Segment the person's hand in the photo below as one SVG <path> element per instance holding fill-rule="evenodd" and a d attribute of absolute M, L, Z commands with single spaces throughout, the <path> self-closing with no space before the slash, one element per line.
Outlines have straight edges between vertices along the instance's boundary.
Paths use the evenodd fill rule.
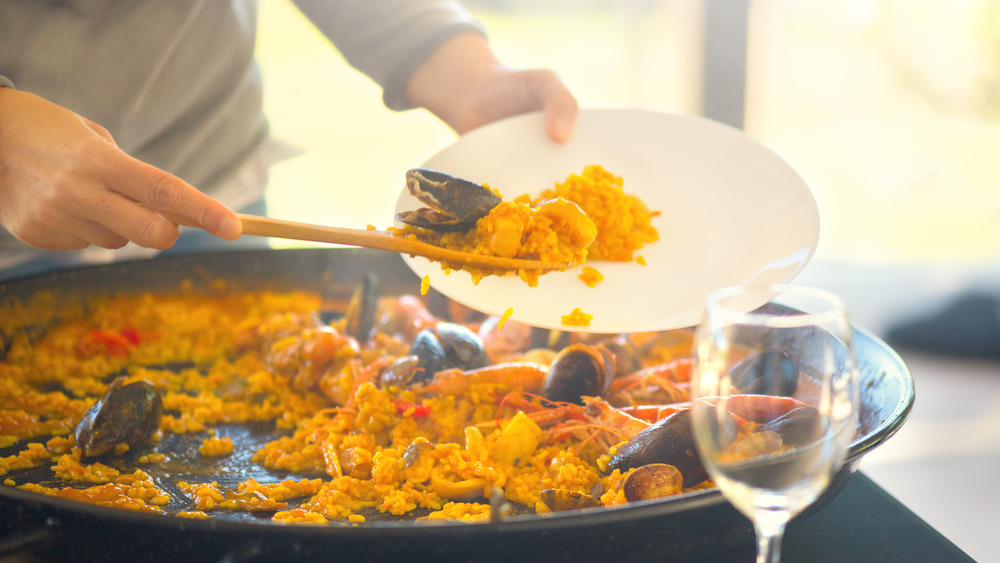
<path fill-rule="evenodd" d="M 406 98 L 415 105 L 425 107 L 458 132 L 462 133 L 498 119 L 536 110 L 544 110 L 547 134 L 556 142 L 565 142 L 570 138 L 578 111 L 577 101 L 554 72 L 545 69 L 523 70 L 512 69 L 500 64 L 493 55 L 485 39 L 477 34 L 469 33 L 451 38 L 435 51 L 427 61 L 414 72 L 406 87 Z"/>
<path fill-rule="evenodd" d="M 69 110 L 31 93 L 0 87 L 0 222 L 10 233 L 27 244 L 47 250 L 83 249 L 91 244 L 106 248 L 119 248 L 131 241 L 141 246 L 158 249 L 171 248 L 180 233 L 178 227 L 159 213 L 178 218 L 228 240 L 236 239 L 242 230 L 238 218 L 223 205 L 176 177 L 130 156 L 121 150 L 104 128 Z"/>

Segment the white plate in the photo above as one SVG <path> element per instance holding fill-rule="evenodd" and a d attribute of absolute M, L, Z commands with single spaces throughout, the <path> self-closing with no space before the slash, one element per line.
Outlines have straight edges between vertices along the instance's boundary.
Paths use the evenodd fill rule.
<path fill-rule="evenodd" d="M 512 320 L 545 328 L 608 333 L 664 330 L 698 324 L 705 294 L 719 287 L 752 281 L 787 282 L 801 271 L 815 251 L 819 232 L 819 214 L 813 195 L 798 174 L 780 157 L 740 131 L 704 118 L 633 109 L 581 110 L 572 140 L 560 146 L 545 135 L 541 113 L 531 113 L 496 122 L 468 133 L 422 165 L 500 189 L 506 200 L 525 193 L 535 196 L 590 164 L 598 164 L 623 179 L 623 191 L 639 196 L 651 210 L 662 212 L 653 221 L 661 239 L 637 251 L 648 264 L 589 261 L 606 278 L 592 289 L 578 279 L 580 269 L 544 274 L 533 289 L 516 277 L 489 276 L 475 285 L 466 271 L 447 273 L 436 263 L 417 257 L 404 257 L 418 276 L 429 275 L 431 286 L 452 299 L 496 317 L 513 307 Z M 588 329 L 561 325 L 561 317 L 578 308 L 594 317 Z M 397 212 L 422 206 L 404 189 L 397 203 Z"/>

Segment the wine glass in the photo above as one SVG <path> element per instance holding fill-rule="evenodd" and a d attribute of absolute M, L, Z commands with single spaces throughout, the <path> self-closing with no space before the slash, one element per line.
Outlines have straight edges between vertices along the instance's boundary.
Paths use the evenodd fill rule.
<path fill-rule="evenodd" d="M 728 501 L 753 522 L 757 537 L 757 562 L 778 562 L 782 535 L 788 521 L 818 498 L 842 465 L 856 429 L 859 385 L 849 323 L 841 300 L 827 291 L 793 285 L 774 284 L 734 286 L 720 289 L 707 296 L 703 321 L 696 329 L 696 368 L 692 382 L 692 422 L 696 443 L 705 468 Z"/>

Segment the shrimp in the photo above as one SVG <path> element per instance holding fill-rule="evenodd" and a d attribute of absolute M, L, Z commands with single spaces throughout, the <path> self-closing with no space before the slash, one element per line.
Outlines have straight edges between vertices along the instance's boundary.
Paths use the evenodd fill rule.
<path fill-rule="evenodd" d="M 432 380 L 414 389 L 417 394 L 440 394 L 461 395 L 467 392 L 471 385 L 479 383 L 488 383 L 504 386 L 510 390 L 534 393 L 540 392 L 549 369 L 539 364 L 524 362 L 509 362 L 466 371 L 458 369 L 451 369 L 440 371 L 434 375 Z"/>
<path fill-rule="evenodd" d="M 534 409 L 526 415 L 533 421 L 547 431 L 543 440 L 552 443 L 574 438 L 580 442 L 575 449 L 578 454 L 590 444 L 594 444 L 602 455 L 613 445 L 630 439 L 651 424 L 612 406 L 606 401 L 598 397 L 583 397 L 584 406 L 572 403 L 551 401 L 545 398 L 523 393 L 507 395 L 501 403 L 500 408 L 511 402 L 515 402 L 518 395 L 537 398 L 540 402 L 534 403 L 522 402 L 518 404 Z"/>
<path fill-rule="evenodd" d="M 616 406 L 632 406 L 642 404 L 667 404 L 688 401 L 690 397 L 690 361 L 675 360 L 667 363 L 642 369 L 626 375 L 615 378 L 611 383 L 608 392 L 609 400 Z"/>

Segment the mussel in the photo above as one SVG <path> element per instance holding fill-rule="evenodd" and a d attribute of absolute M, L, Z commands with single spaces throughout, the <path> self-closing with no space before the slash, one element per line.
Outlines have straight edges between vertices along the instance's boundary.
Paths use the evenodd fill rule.
<path fill-rule="evenodd" d="M 800 446 L 819 440 L 825 433 L 825 419 L 816 407 L 804 406 L 795 409 L 781 416 L 762 425 L 758 430 L 776 432 L 781 438 L 784 444 L 790 446 Z"/>
<path fill-rule="evenodd" d="M 797 389 L 799 373 L 796 363 L 785 352 L 778 350 L 766 350 L 751 355 L 734 365 L 730 371 L 733 386 L 743 394 L 766 394 L 780 396 L 792 396 Z"/>
<path fill-rule="evenodd" d="M 608 471 L 617 469 L 623 472 L 629 469 L 646 465 L 660 463 L 674 466 L 683 476 L 683 487 L 691 487 L 707 479 L 708 475 L 701 461 L 695 445 L 690 410 L 683 410 L 662 419 L 640 432 L 619 448 L 608 463 Z M 735 419 L 731 417 L 725 422 L 724 434 L 730 441 L 735 440 L 737 435 L 737 427 Z"/>
<path fill-rule="evenodd" d="M 348 305 L 345 315 L 345 332 L 359 342 L 365 342 L 370 339 L 375 325 L 376 314 L 379 291 L 379 281 L 376 275 L 370 273 L 363 278 L 361 284 L 356 288 Z"/>
<path fill-rule="evenodd" d="M 636 348 L 628 338 L 613 338 L 603 340 L 595 344 L 572 344 L 564 348 L 554 357 L 544 384 L 543 396 L 549 400 L 583 404 L 583 396 L 605 396 L 615 378 L 631 373 L 639 369 L 641 365 Z"/>
<path fill-rule="evenodd" d="M 75 438 L 84 458 L 101 456 L 113 452 L 120 443 L 130 447 L 143 444 L 149 441 L 158 429 L 163 410 L 162 399 L 158 391 L 153 384 L 145 380 L 139 380 L 124 385 L 124 377 L 119 377 L 113 381 L 105 395 L 86 412 L 75 431 Z"/>
<path fill-rule="evenodd" d="M 429 207 L 397 213 L 396 218 L 401 222 L 418 227 L 443 232 L 468 230 L 475 226 L 476 222 L 487 214 L 502 201 L 502 197 L 494 191 L 482 185 L 438 171 L 426 169 L 410 169 L 406 175 L 406 185 L 411 194 Z"/>
<path fill-rule="evenodd" d="M 461 325 L 447 322 L 440 322 L 433 328 L 427 328 L 420 331 L 414 340 L 407 355 L 417 357 L 416 368 L 412 383 L 428 381 L 439 371 L 455 368 L 466 371 L 490 365 L 491 361 L 486 351 L 482 339 L 474 332 Z"/>
<path fill-rule="evenodd" d="M 542 396 L 553 401 L 583 404 L 581 396 L 602 396 L 613 378 L 615 363 L 613 354 L 604 347 L 581 344 L 574 344 L 565 348 L 556 355 L 545 379 Z"/>
<path fill-rule="evenodd" d="M 407 388 L 413 384 L 427 379 L 418 371 L 418 366 L 419 358 L 414 355 L 408 355 L 396 359 L 382 370 L 378 377 L 377 383 L 380 388 L 386 388 L 390 386 L 394 386 L 402 388 Z"/>

